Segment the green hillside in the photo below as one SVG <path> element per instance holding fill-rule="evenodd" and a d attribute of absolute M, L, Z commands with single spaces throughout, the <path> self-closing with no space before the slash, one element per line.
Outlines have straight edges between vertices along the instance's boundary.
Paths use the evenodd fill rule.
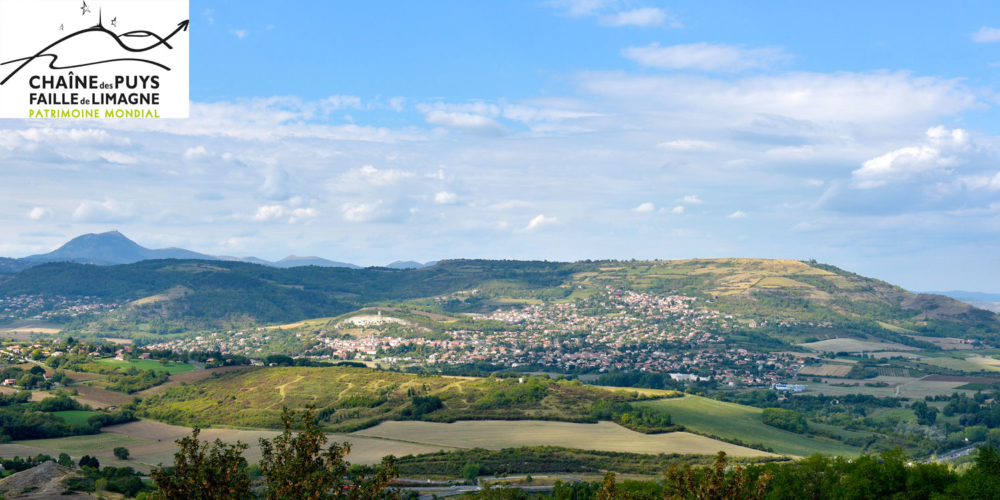
<path fill-rule="evenodd" d="M 223 326 L 230 323 L 275 324 L 335 316 L 372 304 L 405 304 L 444 314 L 484 312 L 525 303 L 571 301 L 610 286 L 662 295 L 681 294 L 696 297 L 719 311 L 761 324 L 761 333 L 805 342 L 815 335 L 876 336 L 903 343 L 914 341 L 898 332 L 908 330 L 923 334 L 986 338 L 1000 332 L 999 316 L 940 295 L 916 295 L 895 286 L 818 263 L 787 260 L 747 259 L 703 259 L 695 260 L 634 262 L 605 261 L 572 263 L 470 260 L 445 261 L 428 268 L 409 270 L 302 267 L 281 269 L 236 262 L 162 260 L 107 267 L 65 263 L 43 264 L 0 280 L 0 295 L 34 295 L 88 296 L 131 304 L 112 313 L 107 321 L 77 320 L 68 329 L 83 331 L 142 331 L 150 333 L 176 333 Z"/>
<path fill-rule="evenodd" d="M 649 398 L 627 390 L 612 391 L 585 385 L 577 381 L 557 381 L 542 377 L 484 379 L 416 375 L 341 366 L 316 368 L 297 367 L 251 368 L 220 374 L 193 384 L 168 389 L 143 401 L 140 407 L 140 415 L 171 423 L 202 426 L 221 425 L 274 428 L 279 426 L 282 407 L 301 409 L 315 404 L 325 426 L 331 431 L 348 431 L 371 426 L 386 420 L 420 420 L 442 422 L 461 420 L 510 420 L 531 419 L 588 422 L 598 421 L 591 413 L 591 406 L 598 401 L 635 401 Z"/>
<path fill-rule="evenodd" d="M 768 447 L 773 448 L 776 453 L 799 456 L 806 456 L 818 453 L 851 457 L 859 455 L 861 450 L 830 439 L 814 438 L 779 429 L 763 424 L 760 417 L 762 409 L 695 396 L 689 395 L 682 398 L 644 402 L 638 404 L 669 413 L 675 421 L 694 431 L 729 439 L 738 439 L 751 443 L 761 443 Z M 835 429 L 841 433 L 846 431 Z"/>

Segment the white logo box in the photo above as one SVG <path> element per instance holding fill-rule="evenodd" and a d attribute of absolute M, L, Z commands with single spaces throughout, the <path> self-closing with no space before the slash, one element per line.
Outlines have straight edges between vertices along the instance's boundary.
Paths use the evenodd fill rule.
<path fill-rule="evenodd" d="M 149 118 L 187 118 L 189 114 L 189 0 L 0 0 L 0 118 L 98 118 L 102 119 Z"/>

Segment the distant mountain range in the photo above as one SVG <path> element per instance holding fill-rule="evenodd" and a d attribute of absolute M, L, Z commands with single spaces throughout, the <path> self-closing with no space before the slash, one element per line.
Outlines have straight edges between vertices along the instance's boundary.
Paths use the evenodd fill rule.
<path fill-rule="evenodd" d="M 946 292 L 927 292 L 927 293 L 947 296 L 952 298 L 969 304 L 979 308 L 995 312 L 1000 314 L 1000 294 L 962 291 L 948 291 Z"/>
<path fill-rule="evenodd" d="M 289 268 L 306 266 L 337 267 L 360 269 L 358 265 L 330 260 L 314 256 L 298 256 L 292 255 L 275 262 L 253 257 L 214 256 L 179 248 L 149 249 L 134 242 L 116 230 L 98 234 L 86 234 L 75 238 L 52 252 L 15 259 L 0 257 L 0 272 L 15 272 L 24 270 L 39 264 L 51 262 L 68 262 L 101 265 L 113 265 L 130 264 L 146 260 L 169 259 L 182 259 L 232 261 L 244 262 L 280 268 Z M 398 269 L 414 269 L 432 266 L 437 262 L 422 263 L 411 261 L 397 261 L 383 267 Z"/>

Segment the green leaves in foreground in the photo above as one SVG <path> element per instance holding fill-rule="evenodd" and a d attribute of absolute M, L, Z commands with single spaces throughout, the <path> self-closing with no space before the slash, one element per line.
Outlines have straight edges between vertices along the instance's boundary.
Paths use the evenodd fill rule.
<path fill-rule="evenodd" d="M 385 457 L 381 465 L 375 467 L 353 466 L 343 458 L 350 453 L 350 445 L 334 443 L 325 449 L 328 440 L 316 422 L 313 406 L 298 414 L 284 407 L 282 414 L 283 433 L 272 440 L 260 439 L 262 458 L 259 464 L 265 497 L 270 500 L 321 500 L 335 498 L 348 500 L 391 499 L 398 497 L 397 491 L 386 489 L 398 475 L 392 456 Z M 156 469 L 151 474 L 157 485 L 159 498 L 166 500 L 200 500 L 204 499 L 239 500 L 253 498 L 251 491 L 253 485 L 243 454 L 248 445 L 241 443 L 230 445 L 217 440 L 213 443 L 202 443 L 197 439 L 201 429 L 195 428 L 191 437 L 185 437 L 177 442 L 181 450 L 175 454 L 174 467 Z"/>

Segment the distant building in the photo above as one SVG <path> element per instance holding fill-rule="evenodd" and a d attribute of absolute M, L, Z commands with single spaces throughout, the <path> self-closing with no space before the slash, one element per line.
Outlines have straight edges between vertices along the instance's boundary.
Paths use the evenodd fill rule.
<path fill-rule="evenodd" d="M 140 354 L 139 358 L 144 360 L 150 358 L 150 353 L 144 353 Z"/>
<path fill-rule="evenodd" d="M 14 379 L 5 379 L 2 383 L 3 386 L 12 386 L 16 384 L 16 380 Z"/>
<path fill-rule="evenodd" d="M 778 391 L 795 392 L 795 393 L 802 392 L 806 391 L 806 386 L 799 384 L 783 384 L 777 383 L 772 386 L 773 389 Z"/>

